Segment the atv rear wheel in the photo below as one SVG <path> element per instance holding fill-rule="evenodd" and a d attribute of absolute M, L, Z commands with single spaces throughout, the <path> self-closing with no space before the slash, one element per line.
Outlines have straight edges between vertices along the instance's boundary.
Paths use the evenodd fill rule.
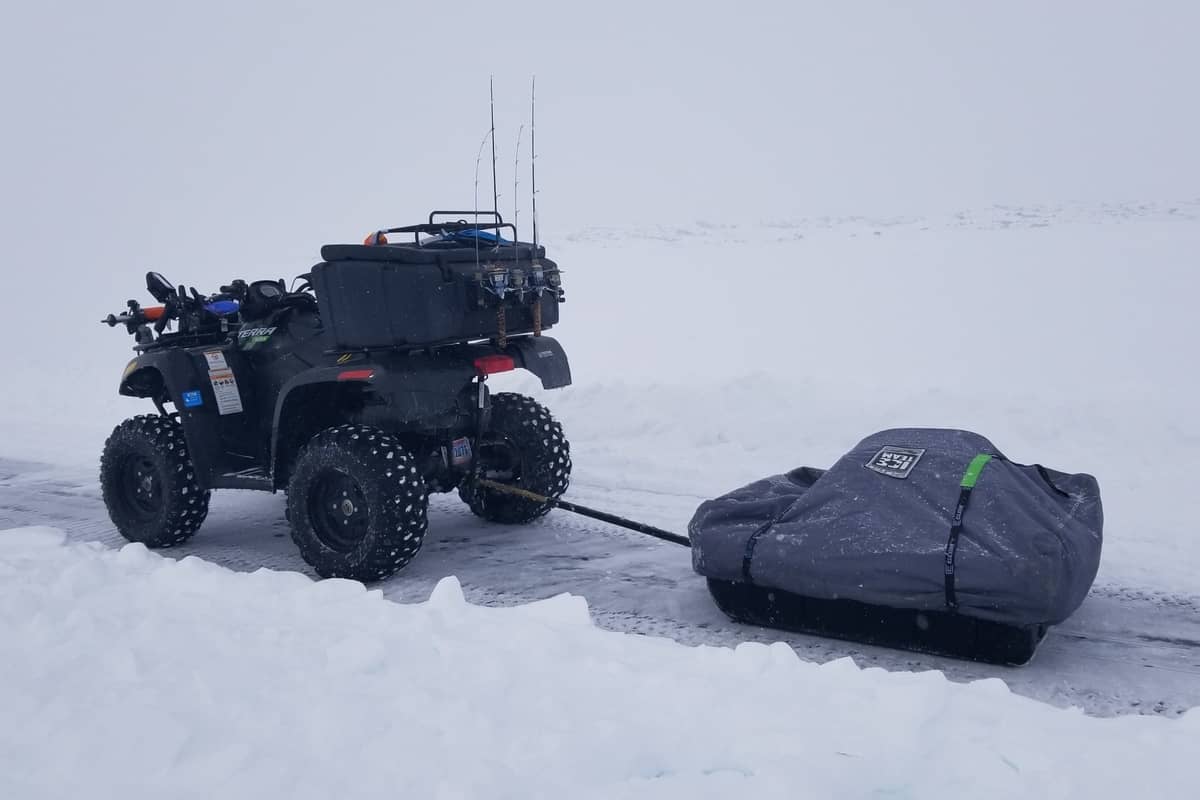
<path fill-rule="evenodd" d="M 492 397 L 490 430 L 476 443 L 476 463 L 473 476 L 516 486 L 552 499 L 560 497 L 568 489 L 571 467 L 569 445 L 559 422 L 555 421 L 547 409 L 529 397 L 511 393 L 499 393 Z M 476 515 L 490 521 L 512 524 L 527 523 L 546 514 L 552 505 L 479 487 L 469 477 L 460 487 L 460 496 Z"/>
<path fill-rule="evenodd" d="M 339 577 L 369 582 L 387 578 L 404 567 L 419 551 L 427 526 L 427 495 L 424 481 L 418 473 L 411 455 L 395 437 L 373 427 L 343 425 L 321 432 L 311 439 L 297 458 L 288 489 L 288 517 L 293 537 L 303 558 L 322 578 Z"/>
<path fill-rule="evenodd" d="M 104 501 L 113 524 L 126 539 L 154 548 L 178 545 L 193 535 L 207 516 L 210 492 L 201 490 L 195 478 L 195 471 L 188 455 L 182 427 L 174 419 L 158 415 L 142 415 L 127 420 L 116 427 L 106 442 L 101 459 L 100 482 Z"/>

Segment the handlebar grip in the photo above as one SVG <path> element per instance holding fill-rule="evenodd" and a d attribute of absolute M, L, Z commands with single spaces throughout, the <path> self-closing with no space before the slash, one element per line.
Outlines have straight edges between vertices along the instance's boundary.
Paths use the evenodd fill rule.
<path fill-rule="evenodd" d="M 165 310 L 165 306 L 142 307 L 142 313 L 147 321 L 156 321 L 161 318 Z"/>

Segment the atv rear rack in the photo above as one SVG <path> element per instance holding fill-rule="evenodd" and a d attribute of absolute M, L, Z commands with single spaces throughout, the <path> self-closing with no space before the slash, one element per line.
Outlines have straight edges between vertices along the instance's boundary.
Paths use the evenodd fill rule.
<path fill-rule="evenodd" d="M 413 243 L 420 245 L 419 235 L 459 232 L 471 230 L 478 231 L 507 229 L 511 231 L 514 243 L 518 240 L 517 227 L 512 223 L 506 223 L 497 211 L 470 211 L 436 210 L 430 212 L 427 223 L 382 229 L 379 233 L 413 233 Z M 480 215 L 494 218 L 494 222 L 468 222 L 467 217 L 476 217 Z M 436 217 L 451 217 L 454 218 L 436 223 Z"/>

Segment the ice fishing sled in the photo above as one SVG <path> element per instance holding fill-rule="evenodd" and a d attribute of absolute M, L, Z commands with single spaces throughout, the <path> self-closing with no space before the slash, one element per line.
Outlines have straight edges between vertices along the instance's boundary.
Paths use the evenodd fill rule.
<path fill-rule="evenodd" d="M 1082 604 L 1098 570 L 1102 538 L 1102 508 L 1097 481 L 1090 475 L 1065 473 L 1010 461 L 986 438 L 966 431 L 938 429 L 894 429 L 869 436 L 827 470 L 805 467 L 758 481 L 700 505 L 689 526 L 694 569 L 705 578 L 717 605 L 732 619 L 742 622 L 996 663 L 1023 664 L 1031 658 L 1049 626 L 1062 622 Z"/>

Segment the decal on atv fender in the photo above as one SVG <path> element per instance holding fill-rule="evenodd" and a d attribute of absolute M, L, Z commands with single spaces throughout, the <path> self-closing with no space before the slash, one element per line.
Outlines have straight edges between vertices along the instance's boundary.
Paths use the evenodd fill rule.
<path fill-rule="evenodd" d="M 243 412 L 243 408 L 236 380 L 231 370 L 216 370 L 209 373 L 209 377 L 216 399 L 219 415 L 225 415 Z"/>
<path fill-rule="evenodd" d="M 273 333 L 278 329 L 273 325 L 272 327 L 260 327 L 243 329 L 238 332 L 238 341 L 240 349 L 252 349 L 256 346 L 268 340 Z"/>
<path fill-rule="evenodd" d="M 222 370 L 229 369 L 229 366 L 225 359 L 224 354 L 221 350 L 212 350 L 203 352 L 208 366 L 209 371 Z"/>

